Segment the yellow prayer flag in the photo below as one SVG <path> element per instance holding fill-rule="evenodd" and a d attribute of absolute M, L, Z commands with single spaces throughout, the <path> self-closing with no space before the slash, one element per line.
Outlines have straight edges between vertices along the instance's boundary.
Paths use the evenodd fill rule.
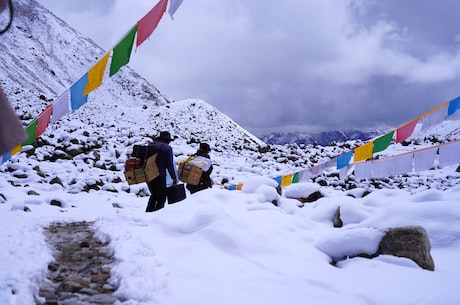
<path fill-rule="evenodd" d="M 287 186 L 291 184 L 292 182 L 292 174 L 289 174 L 285 176 L 282 176 L 281 183 L 281 187 Z"/>
<path fill-rule="evenodd" d="M 237 190 L 241 190 L 243 186 L 243 184 L 239 183 L 237 186 Z"/>
<path fill-rule="evenodd" d="M 88 81 L 83 93 L 83 95 L 87 95 L 92 91 L 99 87 L 102 83 L 103 76 L 106 68 L 110 53 L 110 51 L 102 58 L 89 70 L 88 75 Z"/>
<path fill-rule="evenodd" d="M 20 152 L 21 152 L 22 148 L 22 145 L 21 144 L 13 148 L 11 152 L 11 156 L 12 156 Z"/>
<path fill-rule="evenodd" d="M 354 149 L 354 162 L 356 162 L 366 160 L 373 157 L 373 142 L 369 142 L 365 144 Z"/>

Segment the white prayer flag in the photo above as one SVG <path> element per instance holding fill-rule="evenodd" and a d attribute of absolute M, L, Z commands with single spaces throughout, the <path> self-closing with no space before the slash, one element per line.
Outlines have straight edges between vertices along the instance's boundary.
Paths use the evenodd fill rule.
<path fill-rule="evenodd" d="M 55 100 L 53 104 L 53 109 L 50 122 L 53 123 L 57 122 L 61 117 L 70 112 L 70 107 L 69 90 L 67 89 L 64 93 Z"/>
<path fill-rule="evenodd" d="M 444 107 L 420 119 L 419 123 L 423 124 L 422 125 L 421 131 L 424 131 L 443 122 L 447 117 L 448 115 L 448 107 Z"/>
<path fill-rule="evenodd" d="M 173 20 L 173 15 L 174 15 L 176 11 L 183 1 L 184 0 L 170 0 L 169 3 L 169 7 L 168 12 L 170 15 Z"/>
<path fill-rule="evenodd" d="M 455 141 L 457 142 L 447 144 L 445 145 L 441 145 L 439 148 L 439 165 L 442 167 L 450 165 L 454 165 L 460 163 L 460 141 Z"/>
<path fill-rule="evenodd" d="M 365 179 L 372 177 L 372 162 L 374 161 L 368 162 L 370 161 L 366 162 L 360 162 L 355 164 L 355 168 L 354 170 L 356 180 Z"/>
<path fill-rule="evenodd" d="M 435 148 L 432 148 L 416 152 L 415 151 L 413 155 L 414 159 L 414 170 L 417 171 L 422 171 L 427 170 L 433 167 L 436 157 L 436 155 L 438 147 L 433 147 Z"/>

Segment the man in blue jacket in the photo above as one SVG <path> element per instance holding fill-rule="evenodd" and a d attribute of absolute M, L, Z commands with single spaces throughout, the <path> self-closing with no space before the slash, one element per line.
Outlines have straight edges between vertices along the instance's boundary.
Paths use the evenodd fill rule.
<path fill-rule="evenodd" d="M 174 184 L 177 184 L 177 180 L 174 161 L 173 160 L 173 151 L 169 143 L 173 140 L 169 132 L 165 131 L 161 131 L 159 137 L 149 144 L 149 155 L 157 154 L 156 161 L 159 173 L 159 176 L 147 183 L 151 195 L 145 212 L 151 212 L 156 211 L 164 207 L 166 200 L 166 172 L 167 170 Z"/>

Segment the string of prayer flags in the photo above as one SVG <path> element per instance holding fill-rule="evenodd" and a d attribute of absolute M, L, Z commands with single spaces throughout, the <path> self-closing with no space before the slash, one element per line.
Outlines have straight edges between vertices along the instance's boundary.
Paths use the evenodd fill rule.
<path fill-rule="evenodd" d="M 84 95 L 84 91 L 88 80 L 88 73 L 85 73 L 78 81 L 71 86 L 70 91 L 70 95 L 71 107 L 72 111 L 76 111 L 78 109 L 87 102 L 88 95 Z"/>
<path fill-rule="evenodd" d="M 409 137 L 410 137 L 413 132 L 418 121 L 417 119 L 416 119 L 400 127 L 396 130 L 396 143 L 398 143 L 402 142 L 408 138 Z"/>
<path fill-rule="evenodd" d="M 183 1 L 184 0 L 170 0 L 169 3 L 169 7 L 168 12 L 171 17 L 172 20 L 173 18 L 173 16 Z"/>
<path fill-rule="evenodd" d="M 88 72 L 88 81 L 85 88 L 83 92 L 83 95 L 87 95 L 91 92 L 98 88 L 102 83 L 103 77 L 108 61 L 111 52 L 107 52 Z"/>
<path fill-rule="evenodd" d="M 160 0 L 145 16 L 138 21 L 137 26 L 137 32 L 136 47 L 142 44 L 153 32 L 157 26 L 166 10 L 168 0 Z"/>
<path fill-rule="evenodd" d="M 354 162 L 357 162 L 369 159 L 370 158 L 372 158 L 373 152 L 373 142 L 369 142 L 365 144 L 358 147 L 354 149 Z"/>
<path fill-rule="evenodd" d="M 137 25 L 135 25 L 127 34 L 113 49 L 112 57 L 109 76 L 111 77 L 119 71 L 121 67 L 129 63 L 135 36 L 137 31 Z"/>

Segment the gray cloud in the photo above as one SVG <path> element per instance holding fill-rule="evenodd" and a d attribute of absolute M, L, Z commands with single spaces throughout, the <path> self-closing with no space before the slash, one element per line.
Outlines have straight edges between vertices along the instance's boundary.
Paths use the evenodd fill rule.
<path fill-rule="evenodd" d="M 396 0 L 378 1 L 369 0 L 323 1 L 294 0 L 267 5 L 266 1 L 204 0 L 184 1 L 173 20 L 165 15 L 152 37 L 133 54 L 130 65 L 172 99 L 201 98 L 227 114 L 242 126 L 258 134 L 264 131 L 296 128 L 305 131 L 386 126 L 395 127 L 459 95 L 458 90 L 460 63 L 458 23 L 456 13 L 460 5 L 456 0 L 429 1 L 425 0 L 401 1 Z M 151 1 L 116 0 L 103 2 L 98 1 L 38 0 L 57 15 L 107 49 L 113 46 L 153 5 Z"/>

